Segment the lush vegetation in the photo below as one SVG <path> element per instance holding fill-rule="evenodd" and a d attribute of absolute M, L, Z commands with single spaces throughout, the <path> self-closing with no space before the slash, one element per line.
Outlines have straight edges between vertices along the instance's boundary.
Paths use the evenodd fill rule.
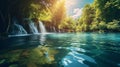
<path fill-rule="evenodd" d="M 67 17 L 67 21 L 63 22 L 64 23 L 59 26 L 63 28 L 62 29 L 66 30 L 67 28 L 67 31 L 78 32 L 120 32 L 120 15 L 119 17 L 120 11 L 120 1 L 118 0 L 94 0 L 94 3 L 90 4 L 88 4 L 84 7 L 82 12 L 83 12 L 81 17 L 76 20 L 75 18 L 75 20 L 71 18 L 68 19 Z"/>
<path fill-rule="evenodd" d="M 78 22 L 79 22 L 79 26 L 82 27 L 78 29 L 81 31 L 93 31 L 108 32 L 116 32 L 120 31 L 119 29 L 120 27 L 120 15 L 119 17 L 120 11 L 119 13 L 120 9 L 120 1 L 118 0 L 114 1 L 116 0 L 106 0 L 108 1 L 104 0 L 95 0 L 93 4 L 89 4 L 84 7 L 82 16 L 80 18 Z"/>
<path fill-rule="evenodd" d="M 10 27 L 13 23 L 13 19 L 16 17 L 20 24 L 24 23 L 23 20 L 23 19 L 27 18 L 32 19 L 37 19 L 43 21 L 47 29 L 47 31 L 66 32 L 118 32 L 120 31 L 119 27 L 120 29 L 120 0 L 93 0 L 95 1 L 91 4 L 87 4 L 83 9 L 82 14 L 83 15 L 76 19 L 74 19 L 66 14 L 65 1 L 66 0 L 43 0 L 11 0 L 13 1 L 7 0 L 1 0 L 0 3 L 0 33 L 8 33 Z"/>

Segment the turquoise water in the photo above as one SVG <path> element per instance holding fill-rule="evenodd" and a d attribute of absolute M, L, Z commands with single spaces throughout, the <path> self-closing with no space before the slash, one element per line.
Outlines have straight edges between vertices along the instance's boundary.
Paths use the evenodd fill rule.
<path fill-rule="evenodd" d="M 38 34 L 34 35 L 16 36 L 11 36 L 7 38 L 1 39 L 0 40 L 0 67 L 120 67 L 120 34 L 118 33 L 101 34 L 95 33 L 50 33 L 46 34 Z"/>

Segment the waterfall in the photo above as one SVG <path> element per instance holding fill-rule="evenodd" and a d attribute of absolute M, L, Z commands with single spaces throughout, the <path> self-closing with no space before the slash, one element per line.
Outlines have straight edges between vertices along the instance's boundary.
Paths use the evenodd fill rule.
<path fill-rule="evenodd" d="M 57 32 L 55 27 L 53 27 L 54 32 Z"/>
<path fill-rule="evenodd" d="M 23 35 L 26 34 L 24 35 L 29 34 L 36 34 L 40 33 L 45 34 L 46 32 L 46 31 L 45 27 L 41 21 L 40 20 L 37 26 L 37 23 L 34 22 L 28 19 L 26 20 L 26 24 L 27 25 L 23 24 L 24 26 L 21 25 L 17 23 L 17 21 L 14 22 L 13 26 L 11 26 L 10 33 L 10 35 L 15 36 L 13 35 L 17 36 L 15 35 L 19 36 Z M 41 40 L 44 41 L 44 35 L 42 35 Z M 25 29 L 24 30 L 24 28 L 25 28 Z M 27 31 L 26 32 L 26 30 L 27 30 Z M 40 31 L 42 32 L 39 32 Z"/>
<path fill-rule="evenodd" d="M 26 31 L 21 25 L 14 23 L 11 34 L 15 35 L 26 34 L 28 33 Z"/>
<path fill-rule="evenodd" d="M 46 33 L 46 31 L 45 27 L 41 21 L 39 21 L 39 27 L 41 31 L 41 33 Z"/>
<path fill-rule="evenodd" d="M 30 32 L 34 34 L 38 33 L 37 25 L 35 25 L 35 23 L 31 21 L 30 21 L 29 25 L 30 29 Z"/>
<path fill-rule="evenodd" d="M 44 43 L 46 39 L 46 36 L 45 38 L 46 34 L 45 35 L 46 31 L 44 24 L 40 21 L 39 22 L 39 26 L 41 33 L 40 41 L 41 45 L 44 45 Z"/>
<path fill-rule="evenodd" d="M 61 33 L 60 29 L 58 32 Z"/>

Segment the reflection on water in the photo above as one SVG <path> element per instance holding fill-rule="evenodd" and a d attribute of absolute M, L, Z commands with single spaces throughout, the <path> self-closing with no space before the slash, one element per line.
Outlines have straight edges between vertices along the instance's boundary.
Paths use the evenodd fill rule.
<path fill-rule="evenodd" d="M 38 67 L 42 65 L 44 66 L 46 64 L 52 64 L 55 59 L 54 60 L 54 55 L 58 52 L 54 50 L 53 50 L 48 47 L 36 47 L 36 48 L 22 49 L 8 51 L 8 52 L 1 55 L 0 54 L 1 61 L 0 59 L 1 65 L 0 67 L 3 66 L 3 67 L 7 67 L 13 65 L 17 65 L 19 67 Z"/>
<path fill-rule="evenodd" d="M 77 34 L 71 33 L 64 33 L 60 34 L 54 33 L 50 33 L 52 34 L 41 34 L 22 36 L 15 36 L 9 37 L 5 39 L 0 39 L 0 67 L 120 67 L 120 47 L 120 34 L 113 34 L 115 33 L 107 34 L 88 33 L 81 33 Z"/>
<path fill-rule="evenodd" d="M 62 60 L 63 61 L 61 61 L 63 66 L 66 67 L 75 67 L 73 66 L 78 67 L 90 67 L 88 65 L 83 62 L 84 61 L 88 61 L 92 63 L 95 63 L 96 64 L 95 60 L 88 56 L 83 54 L 77 53 L 79 52 L 71 51 L 73 52 L 69 52 L 68 55 L 65 56 Z"/>

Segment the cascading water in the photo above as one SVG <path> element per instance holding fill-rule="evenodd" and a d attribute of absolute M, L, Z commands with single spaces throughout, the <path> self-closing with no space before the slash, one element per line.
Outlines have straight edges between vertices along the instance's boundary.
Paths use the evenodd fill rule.
<path fill-rule="evenodd" d="M 24 27 L 16 23 L 14 23 L 13 26 L 12 31 L 12 35 L 9 35 L 9 37 L 20 36 L 24 36 L 25 35 L 26 37 L 26 33 L 28 36 L 29 32 L 28 34 L 27 31 L 23 28 Z M 40 39 L 40 44 L 43 45 L 44 45 L 45 39 L 46 41 L 45 34 L 46 36 L 46 31 L 45 27 L 41 21 L 39 21 L 39 25 L 38 25 L 41 32 Z M 30 20 L 27 20 L 30 22 L 27 23 L 29 28 L 31 29 L 29 29 L 30 33 L 35 34 L 39 33 L 37 27 L 38 29 L 37 25 L 38 24 L 36 24 Z"/>
<path fill-rule="evenodd" d="M 20 25 L 15 23 L 14 22 L 13 28 L 11 33 L 12 35 L 16 35 L 27 34 L 26 30 Z"/>
<path fill-rule="evenodd" d="M 44 43 L 46 39 L 45 34 L 46 36 L 46 31 L 45 27 L 41 21 L 39 21 L 39 27 L 41 31 L 42 35 L 41 33 L 40 41 L 41 45 L 44 45 Z"/>
<path fill-rule="evenodd" d="M 37 24 L 36 26 L 35 23 L 31 21 L 30 21 L 29 25 L 30 29 L 30 32 L 34 34 L 39 33 L 37 28 Z"/>
<path fill-rule="evenodd" d="M 23 36 L 27 34 L 38 34 L 38 33 L 42 33 L 42 37 L 40 38 L 42 42 L 45 40 L 44 36 L 45 36 L 46 30 L 45 27 L 41 21 L 39 21 L 39 25 L 35 24 L 36 23 L 30 20 L 27 20 L 28 21 L 28 23 L 26 23 L 28 25 L 28 29 L 25 28 L 24 30 L 23 26 L 18 24 L 16 22 L 13 25 L 10 31 L 11 31 L 9 36 Z M 39 30 L 42 32 L 39 32 Z M 30 31 L 29 33 L 27 31 Z M 39 26 L 37 27 L 37 26 Z M 25 30 L 25 29 L 27 29 Z M 26 31 L 26 30 L 28 30 Z M 39 29 L 38 29 L 39 28 Z"/>
<path fill-rule="evenodd" d="M 46 33 L 46 31 L 45 27 L 41 21 L 39 21 L 39 27 L 41 31 L 41 33 Z"/>
<path fill-rule="evenodd" d="M 54 26 L 53 28 L 54 32 L 56 32 L 56 28 Z"/>

